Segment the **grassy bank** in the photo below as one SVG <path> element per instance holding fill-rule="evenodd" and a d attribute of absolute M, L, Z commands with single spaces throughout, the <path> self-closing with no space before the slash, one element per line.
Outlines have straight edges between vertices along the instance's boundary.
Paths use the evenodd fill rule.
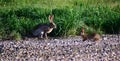
<path fill-rule="evenodd" d="M 36 25 L 40 23 L 49 23 L 48 19 L 48 15 L 52 12 L 54 15 L 55 16 L 54 21 L 57 25 L 57 29 L 56 29 L 51 33 L 48 35 L 55 36 L 63 36 L 74 35 L 79 34 L 81 26 L 85 26 L 87 32 L 95 31 L 101 33 L 111 33 L 109 34 L 115 33 L 119 33 L 120 31 L 120 1 L 118 0 L 99 0 L 101 1 L 95 0 L 90 1 L 88 0 L 51 0 L 0 0 L 1 1 L 0 4 L 0 38 L 14 38 L 19 39 L 21 36 L 26 35 L 30 35 L 31 33 L 32 28 Z"/>

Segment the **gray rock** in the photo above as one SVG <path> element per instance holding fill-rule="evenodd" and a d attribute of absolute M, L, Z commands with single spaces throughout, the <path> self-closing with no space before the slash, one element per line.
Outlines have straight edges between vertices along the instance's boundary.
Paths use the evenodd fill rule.
<path fill-rule="evenodd" d="M 102 40 L 98 42 L 86 41 L 83 42 L 81 38 L 81 37 L 78 36 L 74 37 L 63 38 L 62 40 L 62 38 L 56 39 L 58 38 L 54 39 L 43 40 L 35 39 L 30 39 L 18 41 L 4 41 L 0 42 L 0 61 L 23 61 L 21 60 L 26 61 L 80 61 L 78 60 L 86 61 L 90 61 L 88 60 L 95 61 L 106 61 L 110 60 L 115 61 L 119 61 L 120 55 L 120 40 L 116 35 L 110 36 L 112 35 L 107 35 L 107 37 L 104 35 L 105 38 L 107 38 L 106 40 L 102 39 Z"/>

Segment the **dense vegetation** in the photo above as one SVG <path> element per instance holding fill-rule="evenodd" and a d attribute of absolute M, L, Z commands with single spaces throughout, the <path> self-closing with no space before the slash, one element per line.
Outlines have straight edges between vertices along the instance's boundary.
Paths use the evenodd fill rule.
<path fill-rule="evenodd" d="M 0 38 L 13 38 L 18 39 L 22 36 L 26 35 L 30 35 L 31 33 L 32 28 L 39 23 L 49 23 L 48 19 L 48 15 L 51 13 L 53 13 L 55 17 L 54 20 L 54 21 L 57 25 L 57 29 L 55 29 L 51 34 L 50 32 L 51 37 L 52 35 L 57 36 L 63 36 L 74 35 L 79 34 L 80 30 L 81 27 L 84 26 L 87 32 L 95 31 L 101 33 L 107 33 L 112 34 L 119 33 L 120 31 L 120 0 L 0 0 Z"/>

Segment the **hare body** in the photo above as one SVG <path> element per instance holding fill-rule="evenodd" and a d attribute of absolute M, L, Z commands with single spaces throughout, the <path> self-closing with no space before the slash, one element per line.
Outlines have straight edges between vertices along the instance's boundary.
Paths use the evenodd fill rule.
<path fill-rule="evenodd" d="M 83 41 L 87 40 L 87 39 L 95 41 L 99 41 L 100 39 L 100 35 L 96 33 L 92 33 L 90 34 L 82 35 Z"/>
<path fill-rule="evenodd" d="M 84 28 L 82 28 L 81 35 L 83 39 L 83 41 L 88 40 L 99 41 L 101 37 L 98 33 L 92 32 L 94 33 L 87 34 L 84 32 Z"/>
<path fill-rule="evenodd" d="M 53 32 L 52 31 L 55 27 L 56 29 L 56 25 L 53 21 L 53 17 L 52 19 L 50 15 L 49 18 L 50 23 L 46 24 L 48 23 L 45 23 L 39 24 L 35 26 L 32 32 L 33 36 L 37 36 L 41 38 L 43 38 L 43 36 L 44 34 L 47 39 L 47 33 Z"/>

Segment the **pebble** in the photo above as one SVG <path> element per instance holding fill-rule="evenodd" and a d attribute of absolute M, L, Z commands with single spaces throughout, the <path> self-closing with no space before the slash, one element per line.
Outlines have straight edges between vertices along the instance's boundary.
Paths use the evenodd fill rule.
<path fill-rule="evenodd" d="M 85 61 L 108 61 L 110 60 L 115 61 L 119 61 L 120 55 L 120 39 L 115 35 L 111 36 L 108 35 L 103 37 L 108 39 L 103 39 L 99 42 L 85 41 L 83 42 L 81 38 L 82 37 L 76 36 L 78 37 L 72 37 L 56 39 L 44 40 L 33 39 L 17 41 L 11 41 L 13 40 L 7 41 L 1 41 L 0 44 L 0 61 L 80 61 L 78 60 Z"/>

